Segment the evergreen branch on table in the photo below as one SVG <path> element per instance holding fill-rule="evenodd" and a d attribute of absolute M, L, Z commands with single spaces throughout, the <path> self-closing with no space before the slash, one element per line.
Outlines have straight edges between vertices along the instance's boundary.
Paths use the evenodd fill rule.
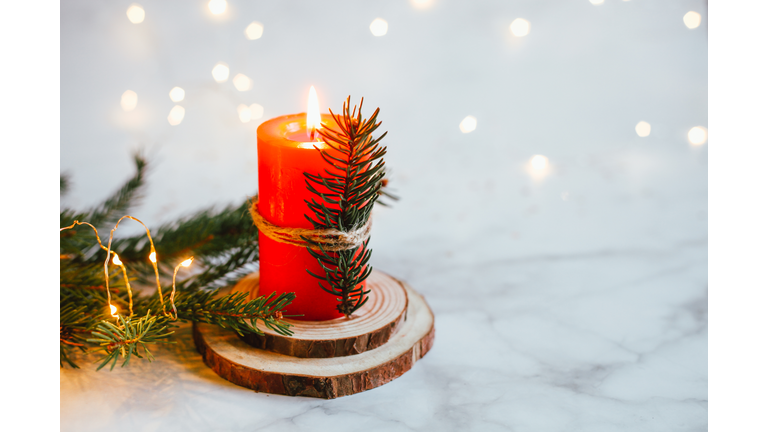
<path fill-rule="evenodd" d="M 288 324 L 284 322 L 282 312 L 295 297 L 295 293 L 285 293 L 278 295 L 273 293 L 266 297 L 261 296 L 253 300 L 248 300 L 248 293 L 237 292 L 217 297 L 218 290 L 212 291 L 199 291 L 178 293 L 175 302 L 179 320 L 186 321 L 191 321 L 218 325 L 223 328 L 233 330 L 242 336 L 247 333 L 255 333 L 263 336 L 263 331 L 259 327 L 259 323 L 280 334 L 289 336 L 293 334 Z M 155 296 L 152 301 L 141 307 L 157 309 L 161 305 Z"/>
<path fill-rule="evenodd" d="M 387 132 L 378 137 L 372 136 L 382 123 L 377 123 L 378 107 L 368 120 L 362 117 L 362 98 L 359 107 L 351 108 L 349 96 L 343 105 L 341 115 L 330 112 L 337 126 L 324 128 L 317 131 L 330 149 L 317 149 L 328 166 L 321 175 L 305 173 L 307 189 L 318 198 L 305 201 L 315 217 L 306 216 L 315 229 L 333 229 L 345 232 L 355 230 L 367 223 L 374 205 L 380 199 L 385 181 L 384 157 L 387 148 L 378 146 Z M 308 252 L 320 263 L 325 275 L 317 275 L 308 271 L 313 276 L 319 279 L 320 288 L 338 298 L 337 309 L 348 317 L 365 303 L 367 296 L 361 285 L 373 270 L 368 263 L 372 252 L 367 249 L 368 240 L 360 248 L 327 253 L 320 244 L 312 243 L 319 251 L 307 247 Z"/>
<path fill-rule="evenodd" d="M 127 320 L 122 316 L 118 316 L 119 326 L 105 320 L 96 325 L 96 330 L 91 333 L 93 338 L 86 340 L 88 342 L 100 345 L 105 355 L 97 369 L 99 370 L 112 361 L 111 370 L 113 369 L 119 356 L 124 359 L 122 366 L 126 365 L 133 356 L 143 358 L 140 351 L 142 349 L 150 362 L 154 359 L 146 344 L 164 342 L 173 332 L 168 329 L 165 317 L 152 316 L 148 311 L 146 316 L 131 318 Z"/>
<path fill-rule="evenodd" d="M 258 257 L 258 232 L 248 216 L 249 199 L 242 203 L 217 211 L 209 209 L 152 230 L 157 252 L 157 262 L 161 270 L 161 278 L 169 275 L 181 260 L 194 254 L 197 271 L 190 277 L 178 283 L 174 302 L 178 313 L 178 322 L 163 313 L 158 294 L 144 295 L 139 291 L 133 292 L 134 315 L 127 316 L 129 299 L 126 286 L 119 268 L 110 264 L 109 281 L 112 305 L 117 307 L 118 321 L 114 320 L 108 307 L 104 276 L 105 251 L 99 247 L 92 228 L 79 226 L 60 232 L 60 364 L 78 367 L 72 357 L 73 352 L 97 346 L 102 353 L 99 370 L 111 362 L 113 368 L 120 356 L 125 364 L 133 357 L 153 359 L 147 344 L 164 341 L 172 336 L 171 329 L 179 322 L 191 321 L 218 325 L 241 333 L 263 333 L 262 329 L 267 328 L 284 335 L 292 334 L 289 324 L 283 320 L 283 311 L 296 296 L 292 293 L 247 300 L 247 295 L 235 293 L 219 297 L 215 288 L 232 284 L 251 270 Z M 121 212 L 127 212 L 140 195 L 144 182 L 146 161 L 136 156 L 137 172 L 117 192 L 102 204 L 87 212 L 79 212 L 65 208 L 60 213 L 61 227 L 69 226 L 76 220 L 94 223 L 85 218 L 95 217 L 100 229 L 112 229 L 107 224 L 116 221 Z M 150 287 L 155 284 L 154 270 L 148 261 L 149 245 L 143 234 L 129 237 L 115 237 L 112 246 L 128 270 L 131 285 Z M 163 285 L 164 300 L 168 306 L 171 289 Z M 61 176 L 62 192 L 66 190 L 67 178 Z"/>

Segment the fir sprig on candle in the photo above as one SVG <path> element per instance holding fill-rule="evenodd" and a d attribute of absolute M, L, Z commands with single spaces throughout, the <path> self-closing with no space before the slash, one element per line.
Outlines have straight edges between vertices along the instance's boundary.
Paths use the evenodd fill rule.
<path fill-rule="evenodd" d="M 308 190 L 319 198 L 306 201 L 315 217 L 306 216 L 316 229 L 333 229 L 346 232 L 359 228 L 366 224 L 376 201 L 381 196 L 385 173 L 383 157 L 386 153 L 386 147 L 379 146 L 380 141 L 386 136 L 386 132 L 377 138 L 372 135 L 382 123 L 377 123 L 378 107 L 368 120 L 362 117 L 362 98 L 359 107 L 351 108 L 349 96 L 343 105 L 341 114 L 337 115 L 329 110 L 337 125 L 317 130 L 329 149 L 317 147 L 328 166 L 324 175 L 304 173 Z M 371 255 L 367 240 L 358 248 L 333 252 L 325 251 L 321 245 L 315 245 L 318 250 L 308 249 L 309 253 L 318 260 L 324 271 L 325 275 L 318 275 L 306 270 L 313 276 L 321 280 L 319 284 L 322 289 L 338 298 L 337 309 L 348 318 L 368 300 L 362 284 L 373 271 L 369 263 Z"/>

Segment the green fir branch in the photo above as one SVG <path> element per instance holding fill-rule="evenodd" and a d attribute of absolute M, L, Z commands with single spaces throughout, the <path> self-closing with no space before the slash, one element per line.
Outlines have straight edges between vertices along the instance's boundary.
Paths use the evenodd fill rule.
<path fill-rule="evenodd" d="M 330 112 L 337 126 L 317 130 L 330 150 L 316 148 L 328 166 L 321 175 L 305 173 L 307 189 L 317 197 L 305 201 L 315 217 L 306 216 L 315 229 L 334 229 L 346 232 L 362 227 L 368 220 L 374 205 L 382 195 L 391 196 L 388 192 L 382 193 L 382 188 L 386 182 L 383 157 L 386 153 L 386 147 L 378 146 L 387 132 L 377 137 L 373 135 L 382 123 L 377 123 L 378 107 L 367 120 L 362 117 L 362 98 L 359 107 L 351 108 L 349 96 L 343 105 L 341 116 Z M 319 285 L 321 289 L 336 297 L 339 302 L 337 309 L 348 317 L 362 306 L 368 298 L 361 285 L 373 270 L 368 263 L 371 256 L 367 240 L 360 248 L 330 253 L 317 243 L 307 249 L 322 267 L 325 275 L 318 275 L 306 270 L 313 276 L 320 279 Z"/>
<path fill-rule="evenodd" d="M 169 342 L 165 340 L 174 332 L 169 330 L 169 326 L 165 317 L 151 316 L 149 310 L 145 316 L 126 319 L 122 316 L 118 316 L 119 325 L 116 325 L 109 321 L 105 320 L 96 325 L 96 330 L 91 333 L 93 337 L 86 340 L 91 343 L 98 344 L 105 355 L 99 361 L 101 362 L 97 369 L 98 371 L 111 362 L 110 370 L 113 369 L 119 357 L 124 359 L 121 367 L 125 366 L 130 360 L 132 356 L 143 358 L 142 351 L 150 362 L 155 359 L 146 345 L 161 342 Z"/>

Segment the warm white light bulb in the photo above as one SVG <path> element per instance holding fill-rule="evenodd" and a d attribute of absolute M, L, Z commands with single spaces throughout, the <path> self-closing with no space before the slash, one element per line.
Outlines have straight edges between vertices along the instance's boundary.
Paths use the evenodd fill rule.
<path fill-rule="evenodd" d="M 122 265 L 122 263 L 117 254 L 116 253 L 113 257 L 113 261 L 112 259 L 113 264 L 118 265 Z"/>
<path fill-rule="evenodd" d="M 185 115 L 185 109 L 179 105 L 175 105 L 171 110 L 167 118 L 168 122 L 172 125 L 175 126 L 181 123 Z"/>
<path fill-rule="evenodd" d="M 212 75 L 215 81 L 221 83 L 226 82 L 229 76 L 229 68 L 227 64 L 221 62 L 216 64 L 212 71 Z"/>
<path fill-rule="evenodd" d="M 249 109 L 251 114 L 251 120 L 255 120 L 260 119 L 262 118 L 264 114 L 264 110 L 263 106 L 254 103 L 250 105 Z"/>
<path fill-rule="evenodd" d="M 226 0 L 210 0 L 209 4 L 208 2 L 208 7 L 211 12 L 215 15 L 219 15 L 225 12 L 227 7 L 227 3 Z"/>
<path fill-rule="evenodd" d="M 156 252 L 151 252 L 149 256 L 149 260 L 154 263 L 156 263 Z"/>
<path fill-rule="evenodd" d="M 376 18 L 370 25 L 370 29 L 371 33 L 375 36 L 382 36 L 386 34 L 388 30 L 388 24 L 385 20 L 380 18 Z"/>
<path fill-rule="evenodd" d="M 117 308 L 113 305 L 110 304 L 109 306 L 110 308 L 110 312 L 113 317 L 117 317 Z"/>
<path fill-rule="evenodd" d="M 190 259 L 184 260 L 181 264 L 181 266 L 185 267 L 189 267 L 192 264 L 193 258 L 188 258 Z"/>
<path fill-rule="evenodd" d="M 706 128 L 699 126 L 697 126 L 690 129 L 688 133 L 688 138 L 689 142 L 693 145 L 701 145 L 707 142 L 708 136 L 708 132 Z"/>
<path fill-rule="evenodd" d="M 469 115 L 463 119 L 459 126 L 462 133 L 469 133 L 475 130 L 477 126 L 477 119 L 473 116 Z"/>
<path fill-rule="evenodd" d="M 638 136 L 642 137 L 646 137 L 650 135 L 651 129 L 651 125 L 645 121 L 641 121 L 636 125 L 635 130 Z"/>
<path fill-rule="evenodd" d="M 701 19 L 702 19 L 700 14 L 694 11 L 689 11 L 684 15 L 683 20 L 686 27 L 690 29 L 694 29 L 698 27 L 701 23 Z"/>
<path fill-rule="evenodd" d="M 252 80 L 248 77 L 243 74 L 237 74 L 233 79 L 233 83 L 235 87 L 238 91 L 249 91 L 252 87 Z"/>
<path fill-rule="evenodd" d="M 430 7 L 434 4 L 434 0 L 409 0 L 412 5 L 412 6 L 418 9 L 426 9 Z"/>
<path fill-rule="evenodd" d="M 530 162 L 531 166 L 534 170 L 543 170 L 547 168 L 548 164 L 548 158 L 542 155 L 536 155 L 531 158 Z"/>
<path fill-rule="evenodd" d="M 128 18 L 131 23 L 138 24 L 144 21 L 145 15 L 145 11 L 139 4 L 133 4 L 129 6 L 126 12 Z"/>
<path fill-rule="evenodd" d="M 185 99 L 185 92 L 182 88 L 178 87 L 174 87 L 169 93 L 170 99 L 174 102 L 179 102 Z"/>
<path fill-rule="evenodd" d="M 237 108 L 239 118 L 241 122 L 246 123 L 250 121 L 251 119 L 251 113 L 250 109 L 247 105 L 243 104 L 240 104 Z"/>
<path fill-rule="evenodd" d="M 122 94 L 121 99 L 121 105 L 124 111 L 128 112 L 136 108 L 138 99 L 137 94 L 131 90 L 127 90 Z"/>
<path fill-rule="evenodd" d="M 264 28 L 262 24 L 256 21 L 254 21 L 248 25 L 245 31 L 246 37 L 250 40 L 254 40 L 258 39 L 262 37 Z"/>
<path fill-rule="evenodd" d="M 516 18 L 510 25 L 510 30 L 514 36 L 519 37 L 523 37 L 529 34 L 530 30 L 530 22 L 522 18 Z"/>

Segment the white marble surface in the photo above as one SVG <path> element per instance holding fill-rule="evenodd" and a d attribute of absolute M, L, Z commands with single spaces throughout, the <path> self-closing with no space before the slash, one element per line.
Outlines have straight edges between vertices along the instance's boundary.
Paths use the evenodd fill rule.
<path fill-rule="evenodd" d="M 381 107 L 394 186 L 403 199 L 393 208 L 376 210 L 373 265 L 408 282 L 425 295 L 437 316 L 435 348 L 403 377 L 378 389 L 330 401 L 259 394 L 230 384 L 207 369 L 194 349 L 188 326 L 182 329 L 176 345 L 157 349 L 155 364 L 135 362 L 115 372 L 61 369 L 61 426 L 64 431 L 134 430 L 269 431 L 333 430 L 558 431 L 706 431 L 707 425 L 707 145 L 693 147 L 685 139 L 690 127 L 707 125 L 707 21 L 704 1 L 610 0 L 596 7 L 587 1 L 436 1 L 430 9 L 418 10 L 403 2 L 230 2 L 230 16 L 219 20 L 207 14 L 204 1 L 143 1 L 147 20 L 136 26 L 127 21 L 123 2 L 70 1 L 61 4 L 61 168 L 73 174 L 74 190 L 62 202 L 77 207 L 96 203 L 130 175 L 130 150 L 143 147 L 155 163 L 145 203 L 132 214 L 153 225 L 203 207 L 237 202 L 257 190 L 255 127 L 237 120 L 238 103 L 263 104 L 266 118 L 301 111 L 308 85 L 317 86 L 322 104 L 335 108 L 348 93 Z M 178 84 L 187 91 L 185 120 L 178 126 L 168 125 L 169 90 Z M 552 167 L 541 179 L 530 175 L 525 164 L 534 153 L 548 156 Z M 529 37 L 513 38 L 507 26 L 517 16 L 533 23 Z M 137 109 L 127 113 L 120 108 L 120 95 L 129 88 L 140 96 Z M 215 84 L 210 69 L 221 60 L 233 70 L 227 83 Z M 230 77 L 241 72 L 255 79 L 252 91 L 236 92 Z M 247 42 L 242 31 L 253 19 L 264 23 L 264 37 Z M 390 22 L 387 36 L 373 38 L 367 25 L 378 16 Z M 701 27 L 689 31 L 681 19 L 691 9 L 705 16 Z M 467 115 L 478 117 L 477 131 L 462 135 L 457 125 Z M 639 138 L 633 128 L 641 119 L 653 125 L 650 137 Z M 343 43 L 348 54 L 330 49 Z M 308 49 L 311 42 L 326 50 Z"/>

